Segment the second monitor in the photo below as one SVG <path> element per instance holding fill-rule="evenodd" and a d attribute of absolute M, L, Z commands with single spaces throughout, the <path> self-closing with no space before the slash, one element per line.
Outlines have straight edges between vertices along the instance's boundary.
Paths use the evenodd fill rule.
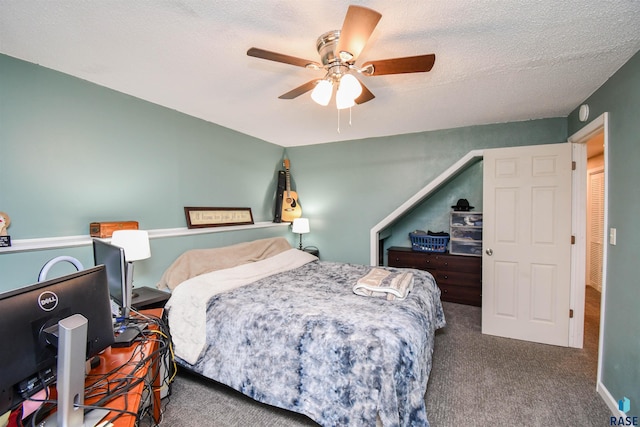
<path fill-rule="evenodd" d="M 124 249 L 106 242 L 94 238 L 93 243 L 93 249 L 95 265 L 104 265 L 106 270 L 109 292 L 112 299 L 119 307 L 121 317 L 128 318 L 130 314 L 131 305 L 133 290 L 128 288 L 126 277 L 126 262 Z"/>

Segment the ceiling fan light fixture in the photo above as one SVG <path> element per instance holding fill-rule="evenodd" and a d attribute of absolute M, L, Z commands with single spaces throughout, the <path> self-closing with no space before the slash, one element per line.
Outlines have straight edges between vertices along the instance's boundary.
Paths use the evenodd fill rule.
<path fill-rule="evenodd" d="M 356 78 L 351 74 L 344 74 L 340 80 L 339 90 L 343 90 L 350 97 L 355 100 L 359 96 L 360 96 L 363 90 L 361 85 L 357 78 Z"/>
<path fill-rule="evenodd" d="M 338 110 L 353 107 L 355 104 L 355 98 L 352 96 L 344 89 L 340 86 L 336 93 L 336 106 Z"/>
<path fill-rule="evenodd" d="M 377 60 L 366 62 L 360 67 L 355 64 L 382 16 L 379 12 L 362 6 L 350 5 L 345 16 L 341 29 L 328 31 L 316 39 L 316 48 L 321 60 L 320 63 L 314 61 L 253 47 L 247 51 L 247 55 L 258 58 L 316 70 L 325 70 L 327 74 L 321 79 L 315 78 L 279 96 L 278 99 L 292 99 L 312 91 L 311 98 L 320 105 L 325 106 L 329 105 L 334 91 L 332 87 L 336 87 L 336 105 L 339 110 L 368 102 L 376 97 L 362 82 L 361 77 L 427 72 L 431 70 L 435 61 L 435 54 L 420 55 Z M 355 72 L 361 75 L 356 77 Z"/>
<path fill-rule="evenodd" d="M 328 80 L 324 79 L 319 81 L 314 89 L 311 94 L 311 98 L 320 105 L 324 106 L 328 105 L 332 95 L 333 89 L 333 84 Z"/>

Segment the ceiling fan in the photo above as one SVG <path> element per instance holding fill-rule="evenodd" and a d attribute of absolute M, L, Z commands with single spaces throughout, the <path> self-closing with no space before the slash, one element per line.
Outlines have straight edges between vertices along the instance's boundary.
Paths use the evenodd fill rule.
<path fill-rule="evenodd" d="M 326 75 L 322 78 L 316 78 L 280 96 L 279 99 L 293 99 L 311 90 L 311 97 L 315 102 L 327 106 L 332 96 L 334 87 L 336 87 L 336 105 L 338 109 L 346 108 L 369 101 L 375 97 L 367 87 L 354 76 L 353 72 L 366 76 L 372 76 L 407 73 L 427 72 L 431 70 L 435 61 L 435 54 L 422 55 L 380 60 L 368 61 L 358 67 L 354 64 L 374 30 L 382 15 L 374 10 L 360 6 L 350 5 L 341 29 L 327 32 L 318 37 L 316 45 L 321 59 L 321 63 L 253 47 L 246 52 L 248 56 L 284 63 L 316 70 L 326 69 Z"/>

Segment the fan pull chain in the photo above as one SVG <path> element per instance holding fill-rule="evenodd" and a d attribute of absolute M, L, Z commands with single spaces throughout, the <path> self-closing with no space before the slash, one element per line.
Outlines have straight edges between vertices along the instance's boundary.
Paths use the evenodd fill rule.
<path fill-rule="evenodd" d="M 340 133 L 340 111 L 341 110 L 337 109 L 338 118 L 337 119 L 338 124 L 337 129 L 337 133 Z M 352 107 L 349 107 L 349 126 L 352 126 Z"/>
<path fill-rule="evenodd" d="M 337 119 L 338 124 L 337 129 L 337 133 L 340 133 L 340 111 L 342 110 L 337 109 L 338 118 Z M 352 107 L 349 107 L 349 126 L 352 126 Z"/>

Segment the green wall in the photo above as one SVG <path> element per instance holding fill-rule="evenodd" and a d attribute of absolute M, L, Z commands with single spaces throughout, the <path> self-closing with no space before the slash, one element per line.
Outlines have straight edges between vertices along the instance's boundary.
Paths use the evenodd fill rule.
<path fill-rule="evenodd" d="M 183 206 L 251 206 L 256 221 L 271 220 L 277 170 L 281 168 L 283 148 L 63 74 L 5 56 L 0 56 L 0 140 L 4 159 L 0 173 L 0 209 L 12 216 L 11 237 L 21 239 L 86 234 L 90 221 L 138 220 L 142 229 L 185 227 Z M 304 214 L 311 219 L 311 233 L 304 236 L 303 244 L 319 246 L 322 259 L 369 264 L 369 229 L 470 150 L 480 148 L 560 142 L 566 139 L 566 119 L 554 119 L 471 127 L 286 149 L 292 161 L 292 182 L 299 195 Z M 412 216 L 394 226 L 391 244 L 406 242 L 407 230 L 421 225 L 444 229 L 443 217 L 458 197 L 468 198 L 477 206 L 481 206 L 481 191 L 477 178 L 482 166 L 474 166 L 417 209 Z M 284 234 L 296 239 L 284 228 L 247 232 L 152 240 L 153 258 L 136 264 L 136 283 L 154 284 L 173 259 L 186 248 L 214 246 L 272 234 Z M 30 283 L 47 260 L 60 254 L 73 255 L 89 266 L 92 262 L 90 247 L 0 255 L 1 291 Z"/>
<path fill-rule="evenodd" d="M 311 233 L 304 237 L 305 244 L 318 246 L 323 259 L 338 261 L 369 264 L 370 229 L 471 150 L 486 148 L 557 143 L 567 140 L 566 118 L 550 119 L 470 127 L 327 144 L 287 148 L 292 164 L 292 171 L 304 216 L 309 217 Z M 393 233 L 385 245 L 409 245 L 408 231 L 418 228 L 430 228 L 435 231 L 448 230 L 448 214 L 458 198 L 467 198 L 478 210 L 482 205 L 482 170 L 480 162 L 467 170 L 393 226 Z"/>
<path fill-rule="evenodd" d="M 137 220 L 142 230 L 186 227 L 183 206 L 208 206 L 251 207 L 255 221 L 271 221 L 277 173 L 282 162 L 283 148 L 276 145 L 35 65 L 0 55 L 0 210 L 9 214 L 12 220 L 9 233 L 14 240 L 48 237 L 87 235 L 89 223 L 94 221 Z M 218 246 L 239 241 L 286 233 L 287 227 L 152 240 L 152 259 L 136 263 L 136 284 L 155 285 L 162 273 L 179 253 L 190 247 Z M 91 247 L 82 247 L 24 253 L 0 253 L 0 292 L 37 281 L 38 271 L 46 261 L 60 254 L 75 256 L 86 266 L 93 265 Z M 71 264 L 60 266 L 62 273 L 71 272 Z"/>
<path fill-rule="evenodd" d="M 600 88 L 584 102 L 590 106 L 590 120 L 609 111 L 608 178 L 608 226 L 617 229 L 617 245 L 608 245 L 608 257 L 606 275 L 604 350 L 603 359 L 602 382 L 616 400 L 626 397 L 630 399 L 633 415 L 640 415 L 640 230 L 636 222 L 640 213 L 640 52 L 633 57 Z M 584 125 L 577 120 L 577 108 L 569 117 L 569 131 L 573 134 Z"/>

